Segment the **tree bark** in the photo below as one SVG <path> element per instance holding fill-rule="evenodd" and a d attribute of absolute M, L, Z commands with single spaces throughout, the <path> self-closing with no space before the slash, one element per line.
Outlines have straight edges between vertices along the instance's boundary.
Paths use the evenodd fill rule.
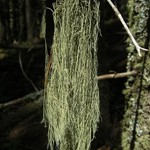
<path fill-rule="evenodd" d="M 149 61 L 150 57 L 150 52 L 142 52 L 142 57 L 139 57 L 134 47 L 129 39 L 127 40 L 128 48 L 128 57 L 127 70 L 130 71 L 133 69 L 138 70 L 139 72 L 135 78 L 131 77 L 129 77 L 126 83 L 126 88 L 124 92 L 126 99 L 126 108 L 123 122 L 122 123 L 122 149 L 125 150 L 149 150 L 150 148 L 150 133 L 149 135 L 150 127 L 150 121 L 149 116 L 150 112 L 149 91 L 150 75 L 149 77 L 150 71 L 150 65 Z M 150 38 L 149 32 L 150 24 L 149 12 L 150 6 L 150 1 L 140 0 L 129 0 L 128 2 L 129 16 L 129 25 L 132 32 L 139 45 L 144 47 L 147 48 L 150 46 L 149 38 Z"/>

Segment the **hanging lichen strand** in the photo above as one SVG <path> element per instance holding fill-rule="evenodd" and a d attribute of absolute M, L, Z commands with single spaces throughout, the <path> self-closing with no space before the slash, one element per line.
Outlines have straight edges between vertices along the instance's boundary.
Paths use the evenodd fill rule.
<path fill-rule="evenodd" d="M 60 150 L 89 150 L 91 141 L 94 137 L 94 134 L 97 128 L 97 123 L 98 123 L 100 114 L 99 109 L 99 93 L 96 75 L 97 77 L 97 44 L 99 29 L 99 20 L 100 16 L 99 9 L 99 3 L 95 0 L 94 1 L 88 0 L 57 0 L 54 7 L 54 23 L 55 27 L 53 43 L 52 48 L 52 67 L 48 82 L 47 89 L 47 96 L 44 103 L 44 112 L 45 120 L 48 124 L 48 140 L 51 150 L 53 150 L 54 145 Z"/>
<path fill-rule="evenodd" d="M 135 77 L 129 77 L 126 83 L 126 89 L 124 93 L 126 97 L 127 106 L 125 112 L 123 123 L 122 140 L 122 144 L 123 150 L 149 150 L 150 148 L 150 121 L 149 117 L 150 111 L 149 91 L 150 81 L 150 51 L 146 52 L 142 52 L 143 57 L 139 57 L 135 50 L 134 46 L 133 45 L 130 40 L 129 38 L 127 42 L 128 44 L 128 58 L 127 71 L 136 70 L 138 71 L 138 75 L 134 78 Z M 139 44 L 139 45 L 145 47 L 147 49 L 150 44 L 148 40 L 148 23 L 150 4 L 150 0 L 129 0 L 128 2 L 129 14 L 129 25 L 133 35 Z"/>

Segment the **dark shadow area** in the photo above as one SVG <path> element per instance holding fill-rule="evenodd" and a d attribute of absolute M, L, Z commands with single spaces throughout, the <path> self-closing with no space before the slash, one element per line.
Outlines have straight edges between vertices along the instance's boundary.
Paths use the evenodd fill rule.
<path fill-rule="evenodd" d="M 101 116 L 99 126 L 96 134 L 96 138 L 93 140 L 92 145 L 92 150 L 102 149 L 107 150 L 111 149 L 112 150 L 114 149 L 121 150 L 121 122 L 123 118 L 124 112 L 125 99 L 123 93 L 122 95 L 122 91 L 125 87 L 124 83 L 125 85 L 126 78 L 123 78 L 119 79 L 111 79 L 101 80 L 99 81 L 100 99 L 100 104 Z M 99 41 L 98 60 L 99 62 L 98 75 L 100 75 L 112 73 L 117 73 L 126 72 L 126 64 L 127 54 L 125 41 L 127 37 L 127 34 L 122 25 L 120 21 L 112 9 L 106 1 L 101 1 L 101 20 L 100 25 L 102 37 L 101 35 Z M 127 18 L 126 15 L 126 5 L 127 1 L 116 1 L 114 0 L 113 2 L 117 7 L 123 16 L 123 18 Z"/>
<path fill-rule="evenodd" d="M 22 65 L 23 69 L 26 74 L 32 81 L 39 90 L 43 88 L 43 83 L 41 83 L 45 81 L 42 81 L 44 77 L 44 61 L 45 57 L 44 52 L 44 48 L 42 49 L 33 49 L 30 51 L 27 50 L 29 49 L 17 50 L 13 49 L 5 50 L 6 51 L 2 54 L 9 55 L 8 57 L 3 59 L 4 60 L 0 60 L 0 69 L 1 67 L 0 76 L 0 81 L 1 89 L 0 91 L 1 103 L 7 102 L 7 101 L 21 97 L 31 92 L 34 92 L 35 90 L 33 86 L 31 84 L 26 78 L 23 73 L 19 62 L 19 55 L 20 53 L 20 58 Z M 9 54 L 9 51 L 11 51 L 11 54 Z"/>
<path fill-rule="evenodd" d="M 42 106 L 43 96 L 40 95 L 41 98 L 35 94 L 36 88 L 39 92 L 44 88 L 45 60 L 45 46 L 44 39 L 40 37 L 41 25 L 42 17 L 45 6 L 44 1 L 40 1 L 36 0 L 35 1 L 27 0 L 25 1 L 21 0 L 9 1 L 5 1 L 1 0 L 0 3 L 0 149 L 3 150 L 46 150 L 48 141 L 47 140 L 47 129 L 45 128 L 43 123 L 41 123 L 43 110 Z M 46 35 L 48 44 L 48 51 L 50 51 L 50 46 L 52 43 L 53 32 L 54 30 L 52 13 L 47 8 L 47 32 L 50 33 Z M 52 8 L 52 1 L 47 1 L 46 5 L 48 8 Z M 3 106 L 3 104 L 7 104 L 11 104 L 7 107 Z M 32 94 L 28 96 L 29 92 Z M 34 88 L 32 84 L 34 84 Z"/>
<path fill-rule="evenodd" d="M 36 109 L 36 111 L 29 114 L 21 120 L 15 123 L 15 125 L 8 128 L 7 127 L 7 131 L 3 131 L 6 133 L 1 132 L 0 141 L 1 144 L 0 147 L 1 150 L 36 150 L 46 150 L 47 148 L 47 129 L 43 127 L 43 124 L 41 124 L 42 116 L 42 107 L 39 108 L 41 109 Z M 10 113 L 9 115 L 5 115 L 5 117 L 10 117 Z M 15 113 L 17 112 L 10 110 Z M 14 116 L 12 115 L 11 115 L 12 117 Z"/>

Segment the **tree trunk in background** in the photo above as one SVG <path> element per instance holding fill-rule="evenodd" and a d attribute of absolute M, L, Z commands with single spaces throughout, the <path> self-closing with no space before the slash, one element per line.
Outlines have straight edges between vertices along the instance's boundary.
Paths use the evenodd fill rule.
<path fill-rule="evenodd" d="M 26 1 L 26 17 L 27 31 L 27 41 L 31 41 L 33 38 L 33 19 L 31 15 L 32 15 L 31 8 L 30 0 L 26 0 L 25 3 Z"/>
<path fill-rule="evenodd" d="M 52 45 L 53 40 L 52 42 L 53 37 L 52 39 L 54 32 L 54 27 L 53 16 L 53 12 L 48 9 L 46 9 L 46 40 L 48 44 Z M 51 0 L 46 0 L 46 7 L 51 8 L 53 11 L 53 6 L 52 6 L 55 1 L 56 0 L 52 0 L 50 1 Z"/>
<path fill-rule="evenodd" d="M 19 24 L 19 5 L 18 0 L 14 0 L 13 3 L 13 32 L 12 30 L 13 34 L 13 39 L 18 41 L 18 34 L 20 29 Z"/>
<path fill-rule="evenodd" d="M 123 122 L 122 123 L 123 128 L 122 131 L 122 146 L 123 150 L 150 150 L 150 100 L 149 102 L 150 94 L 150 51 L 146 52 L 142 52 L 142 57 L 139 57 L 130 39 L 127 40 L 128 48 L 128 59 L 127 70 L 129 71 L 133 70 L 133 69 L 138 71 L 138 75 L 134 78 L 133 77 L 129 77 L 126 83 L 126 90 L 124 90 L 124 93 L 126 97 L 126 108 Z M 150 46 L 149 38 L 150 38 L 150 25 L 150 0 L 129 0 L 128 3 L 129 22 L 129 26 L 135 38 L 140 46 L 147 48 Z"/>
<path fill-rule="evenodd" d="M 8 18 L 10 18 L 9 14 L 10 16 L 9 11 L 9 1 L 1 0 L 0 1 L 0 42 L 9 41 L 11 36 L 10 35 L 10 19 Z"/>
<path fill-rule="evenodd" d="M 11 42 L 13 39 L 13 31 L 14 27 L 13 29 L 14 21 L 14 13 L 13 15 L 14 10 L 13 5 L 13 1 L 11 0 L 9 2 L 9 22 L 10 32 L 10 36 L 9 34 Z"/>
<path fill-rule="evenodd" d="M 19 15 L 19 26 L 18 41 L 21 41 L 27 39 L 25 37 L 27 36 L 23 36 L 27 34 L 26 33 L 24 29 L 25 29 L 26 23 L 25 25 L 26 20 L 25 15 L 25 2 L 22 2 L 22 0 L 19 0 L 18 4 L 19 3 L 18 7 L 19 6 L 18 10 L 19 12 L 18 11 Z"/>

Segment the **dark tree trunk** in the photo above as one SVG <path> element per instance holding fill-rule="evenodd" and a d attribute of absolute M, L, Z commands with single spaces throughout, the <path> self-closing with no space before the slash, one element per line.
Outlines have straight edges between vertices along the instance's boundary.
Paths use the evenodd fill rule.
<path fill-rule="evenodd" d="M 33 17 L 32 19 L 31 5 L 31 1 L 29 0 L 24 1 L 26 2 L 26 7 L 25 5 L 26 9 L 26 18 L 27 32 L 27 40 L 30 41 L 33 39 L 33 19 L 32 21 Z"/>

